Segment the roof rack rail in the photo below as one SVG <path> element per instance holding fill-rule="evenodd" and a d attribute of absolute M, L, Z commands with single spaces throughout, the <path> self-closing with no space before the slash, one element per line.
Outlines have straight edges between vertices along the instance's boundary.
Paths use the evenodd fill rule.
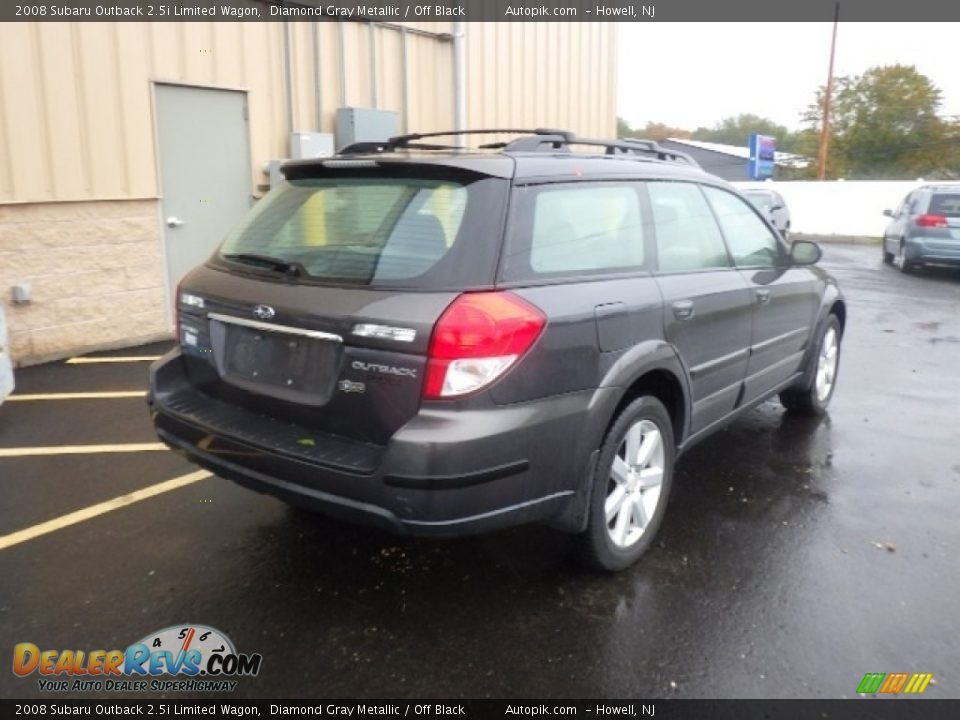
<path fill-rule="evenodd" d="M 552 150 L 560 150 L 569 145 L 580 145 L 604 148 L 606 155 L 628 154 L 650 156 L 662 161 L 682 162 L 695 167 L 700 167 L 696 160 L 686 153 L 662 147 L 657 142 L 645 139 L 631 138 L 609 140 L 577 137 L 570 133 L 568 137 L 528 137 L 520 138 L 504 146 L 505 152 L 548 152 Z"/>
<path fill-rule="evenodd" d="M 662 161 L 681 162 L 700 168 L 698 163 L 687 153 L 662 147 L 653 140 L 630 138 L 609 140 L 577 137 L 572 131 L 546 128 L 527 129 L 505 128 L 486 129 L 456 130 L 409 134 L 391 137 L 384 141 L 364 142 L 353 143 L 341 149 L 339 154 L 372 154 L 390 152 L 401 149 L 434 150 L 459 150 L 464 148 L 454 145 L 418 142 L 426 138 L 482 134 L 509 134 L 522 136 L 509 141 L 489 143 L 480 146 L 481 149 L 501 149 L 507 153 L 526 152 L 568 152 L 571 145 L 602 147 L 606 155 L 626 155 L 650 156 Z"/>
<path fill-rule="evenodd" d="M 495 128 L 489 129 L 455 130 L 424 133 L 415 133 L 391 137 L 384 141 L 364 142 L 357 142 L 346 146 L 340 150 L 339 154 L 363 154 L 389 152 L 400 149 L 416 149 L 433 150 L 464 149 L 458 146 L 450 145 L 417 143 L 416 141 L 426 138 L 464 135 L 471 134 L 526 134 L 538 136 L 557 136 L 565 139 L 575 137 L 572 132 L 562 130 L 539 128 L 535 129 Z"/>

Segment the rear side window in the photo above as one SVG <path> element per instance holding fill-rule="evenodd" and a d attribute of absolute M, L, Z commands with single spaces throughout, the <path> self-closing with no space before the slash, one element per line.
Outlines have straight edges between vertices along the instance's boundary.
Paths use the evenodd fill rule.
<path fill-rule="evenodd" d="M 466 183 L 435 179 L 367 177 L 302 178 L 289 181 L 265 197 L 231 233 L 220 248 L 219 258 L 235 266 L 244 263 L 243 256 L 255 255 L 295 263 L 306 272 L 305 280 L 380 287 L 420 287 L 433 289 L 490 283 L 496 250 L 489 241 L 479 243 L 468 238 L 483 229 L 496 228 L 502 212 L 504 182 L 490 178 Z M 485 260 L 485 270 L 475 265 L 481 255 Z"/>
<path fill-rule="evenodd" d="M 642 217 L 636 186 L 626 184 L 583 184 L 574 185 L 547 185 L 528 188 L 520 191 L 518 199 L 518 218 L 504 260 L 503 278 L 508 281 L 560 275 L 578 275 L 643 269 L 645 262 Z"/>
<path fill-rule="evenodd" d="M 960 217 L 960 193 L 956 194 L 943 194 L 937 193 L 932 196 L 928 214 L 950 217 Z"/>
<path fill-rule="evenodd" d="M 704 190 L 713 208 L 736 265 L 743 267 L 771 267 L 779 265 L 782 259 L 782 250 L 778 238 L 760 218 L 752 207 L 742 199 L 729 192 L 711 187 L 705 187 Z"/>
<path fill-rule="evenodd" d="M 671 182 L 651 182 L 647 184 L 656 231 L 658 263 L 659 270 L 666 273 L 730 267 L 729 257 L 716 221 L 699 187 L 693 183 Z"/>

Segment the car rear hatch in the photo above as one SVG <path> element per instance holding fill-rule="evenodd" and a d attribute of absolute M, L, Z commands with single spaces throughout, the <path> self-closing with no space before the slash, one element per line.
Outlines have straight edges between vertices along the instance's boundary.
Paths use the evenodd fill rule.
<path fill-rule="evenodd" d="M 955 251 L 960 240 L 960 191 L 954 192 L 945 192 L 939 191 L 932 194 L 928 211 L 916 218 L 916 223 L 925 237 L 936 239 L 931 243 L 927 243 L 933 249 L 941 248 Z"/>
<path fill-rule="evenodd" d="M 490 173 L 437 162 L 331 159 L 287 166 L 287 183 L 264 198 L 230 235 L 209 263 L 187 275 L 178 292 L 178 332 L 191 390 L 215 402 L 292 424 L 308 446 L 314 431 L 381 445 L 418 411 L 431 332 L 438 318 L 461 292 L 492 288 L 501 239 L 510 170 L 501 159 L 487 161 Z"/>

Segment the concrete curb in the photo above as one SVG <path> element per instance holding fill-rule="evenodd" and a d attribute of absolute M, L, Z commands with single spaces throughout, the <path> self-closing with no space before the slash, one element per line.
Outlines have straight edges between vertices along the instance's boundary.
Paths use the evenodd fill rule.
<path fill-rule="evenodd" d="M 882 238 L 876 237 L 845 235 L 822 235 L 798 233 L 790 233 L 789 240 L 802 240 L 811 241 L 823 244 L 845 244 L 868 245 L 876 245 L 881 243 Z"/>

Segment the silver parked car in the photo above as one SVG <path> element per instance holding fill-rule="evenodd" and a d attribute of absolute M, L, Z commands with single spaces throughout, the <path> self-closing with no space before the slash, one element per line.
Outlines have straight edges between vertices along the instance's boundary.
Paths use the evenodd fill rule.
<path fill-rule="evenodd" d="M 6 321 L 4 311 L 2 306 L 0 306 L 0 405 L 2 405 L 5 398 L 11 394 L 14 388 L 14 383 L 12 361 L 9 352 L 8 334 Z"/>
<path fill-rule="evenodd" d="M 891 219 L 884 233 L 882 250 L 884 263 L 895 264 L 903 272 L 907 272 L 920 265 L 928 263 L 960 266 L 960 184 L 931 185 L 918 187 L 907 195 L 894 210 L 885 209 L 883 214 Z"/>
<path fill-rule="evenodd" d="M 762 212 L 770 218 L 771 222 L 786 240 L 791 226 L 790 212 L 784 199 L 780 194 L 773 190 L 763 189 L 743 189 L 743 194 Z"/>

